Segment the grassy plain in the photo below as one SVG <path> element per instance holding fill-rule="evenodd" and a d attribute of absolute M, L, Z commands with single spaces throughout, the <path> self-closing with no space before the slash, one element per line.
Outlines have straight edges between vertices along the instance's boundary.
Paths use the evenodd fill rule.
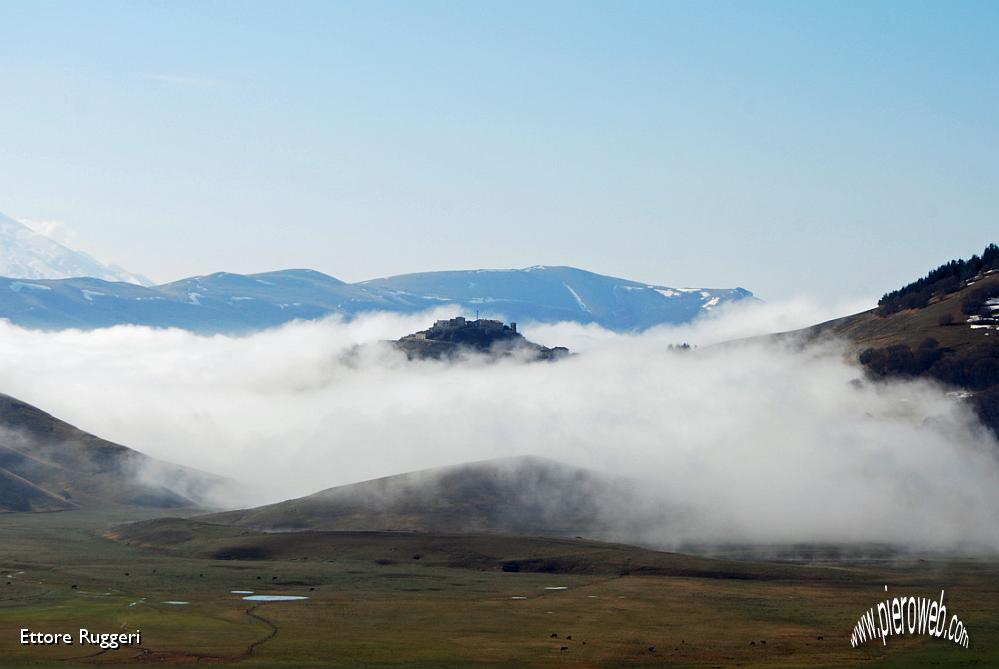
<path fill-rule="evenodd" d="M 74 512 L 0 515 L 0 666 L 62 668 L 153 664 L 164 665 L 237 664 L 248 667 L 492 667 L 976 667 L 999 667 L 999 561 L 931 558 L 803 566 L 784 563 L 719 561 L 585 541 L 513 537 L 426 536 L 402 533 L 334 533 L 267 535 L 229 528 L 206 528 L 178 521 L 109 538 L 108 528 L 137 514 Z M 940 639 L 901 637 L 852 649 L 848 637 L 859 615 L 883 597 L 885 583 L 891 593 L 936 596 L 945 588 L 948 608 L 968 624 L 972 645 L 966 650 Z M 104 632 L 142 630 L 142 646 L 102 652 L 90 647 L 24 647 L 18 642 L 20 627 L 43 632 L 76 632 L 81 627 Z M 230 590 L 307 596 L 307 601 L 250 603 Z"/>

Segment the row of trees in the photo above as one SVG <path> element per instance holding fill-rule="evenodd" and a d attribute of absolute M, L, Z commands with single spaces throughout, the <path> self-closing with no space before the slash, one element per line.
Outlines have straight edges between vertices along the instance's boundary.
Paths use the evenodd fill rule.
<path fill-rule="evenodd" d="M 961 259 L 953 260 L 930 271 L 926 276 L 896 290 L 885 294 L 878 302 L 877 315 L 886 316 L 903 309 L 923 308 L 933 296 L 956 292 L 964 282 L 987 270 L 999 268 L 999 246 L 993 243 L 986 247 L 981 256 L 975 255 L 966 260 Z"/>

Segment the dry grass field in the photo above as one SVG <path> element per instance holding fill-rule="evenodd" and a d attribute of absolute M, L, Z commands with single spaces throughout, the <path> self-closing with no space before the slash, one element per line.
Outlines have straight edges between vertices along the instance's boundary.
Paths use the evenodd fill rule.
<path fill-rule="evenodd" d="M 880 667 L 986 667 L 999 665 L 999 561 L 929 557 L 803 565 L 781 562 L 715 560 L 581 540 L 491 536 L 472 537 L 352 532 L 267 534 L 180 521 L 121 526 L 136 514 L 65 513 L 0 515 L 0 593 L 0 666 L 73 668 L 98 666 L 236 664 L 252 667 Z M 898 637 L 852 649 L 848 636 L 858 616 L 881 598 L 885 584 L 895 594 L 934 595 L 946 588 L 948 606 L 968 624 L 972 639 L 968 650 L 939 639 Z M 81 627 L 104 632 L 142 630 L 142 645 L 101 652 L 93 647 L 23 647 L 18 641 L 22 626 L 38 632 L 75 632 Z M 309 597 L 289 602 L 248 602 L 231 590 Z"/>

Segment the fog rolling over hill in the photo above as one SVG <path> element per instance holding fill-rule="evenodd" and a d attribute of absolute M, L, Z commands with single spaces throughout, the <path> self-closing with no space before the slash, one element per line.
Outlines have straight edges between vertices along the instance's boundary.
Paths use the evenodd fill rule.
<path fill-rule="evenodd" d="M 493 533 L 568 536 L 639 541 L 654 535 L 663 536 L 666 525 L 679 514 L 634 481 L 534 456 L 521 456 L 462 464 L 402 474 L 328 489 L 308 496 L 252 509 L 209 515 L 199 520 L 267 531 L 308 530 L 396 530 L 435 533 Z"/>
<path fill-rule="evenodd" d="M 63 511 L 81 508 L 92 509 L 132 506 L 163 508 L 213 506 L 219 496 L 234 492 L 232 482 L 209 474 L 159 461 L 123 446 L 109 442 L 82 431 L 33 406 L 6 395 L 0 395 L 0 512 Z"/>
<path fill-rule="evenodd" d="M 27 327 L 50 330 L 69 328 L 90 329 L 122 324 L 176 327 L 203 333 L 246 333 L 297 320 L 311 320 L 334 314 L 347 318 L 370 312 L 416 313 L 450 305 L 457 312 L 524 323 L 571 321 L 597 324 L 615 331 L 641 330 L 655 325 L 686 323 L 726 303 L 751 299 L 753 294 L 743 289 L 670 288 L 605 276 L 569 267 L 537 267 L 513 270 L 476 270 L 414 274 L 350 284 L 316 271 L 299 269 L 244 275 L 221 272 L 148 287 L 89 278 L 31 281 L 0 277 L 0 317 Z"/>
<path fill-rule="evenodd" d="M 131 273 L 119 267 L 102 263 L 86 253 L 72 249 L 0 213 L 0 276 L 25 279 L 58 279 L 76 277 L 90 277 L 106 281 L 151 285 L 151 281 L 140 275 Z"/>

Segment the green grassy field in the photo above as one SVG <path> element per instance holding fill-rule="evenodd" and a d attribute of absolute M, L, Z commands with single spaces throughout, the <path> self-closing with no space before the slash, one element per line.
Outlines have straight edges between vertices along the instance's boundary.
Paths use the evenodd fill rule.
<path fill-rule="evenodd" d="M 230 528 L 198 528 L 182 522 L 158 526 L 156 540 L 137 531 L 117 539 L 108 538 L 107 528 L 136 514 L 0 514 L 0 666 L 73 668 L 102 665 L 238 663 L 250 667 L 842 667 L 999 667 L 999 564 L 990 561 L 933 559 L 804 567 L 782 563 L 718 561 L 584 541 L 507 537 L 439 537 L 386 533 L 324 533 L 317 535 L 262 535 Z M 946 588 L 948 608 L 967 623 L 972 640 L 968 650 L 939 639 L 898 637 L 852 649 L 848 637 L 859 615 L 883 597 L 886 583 L 891 593 L 933 596 Z M 75 632 L 81 627 L 104 632 L 142 630 L 142 646 L 99 653 L 92 647 L 23 647 L 18 640 L 22 626 L 38 632 Z M 230 590 L 307 596 L 307 601 L 257 603 L 247 602 Z"/>

